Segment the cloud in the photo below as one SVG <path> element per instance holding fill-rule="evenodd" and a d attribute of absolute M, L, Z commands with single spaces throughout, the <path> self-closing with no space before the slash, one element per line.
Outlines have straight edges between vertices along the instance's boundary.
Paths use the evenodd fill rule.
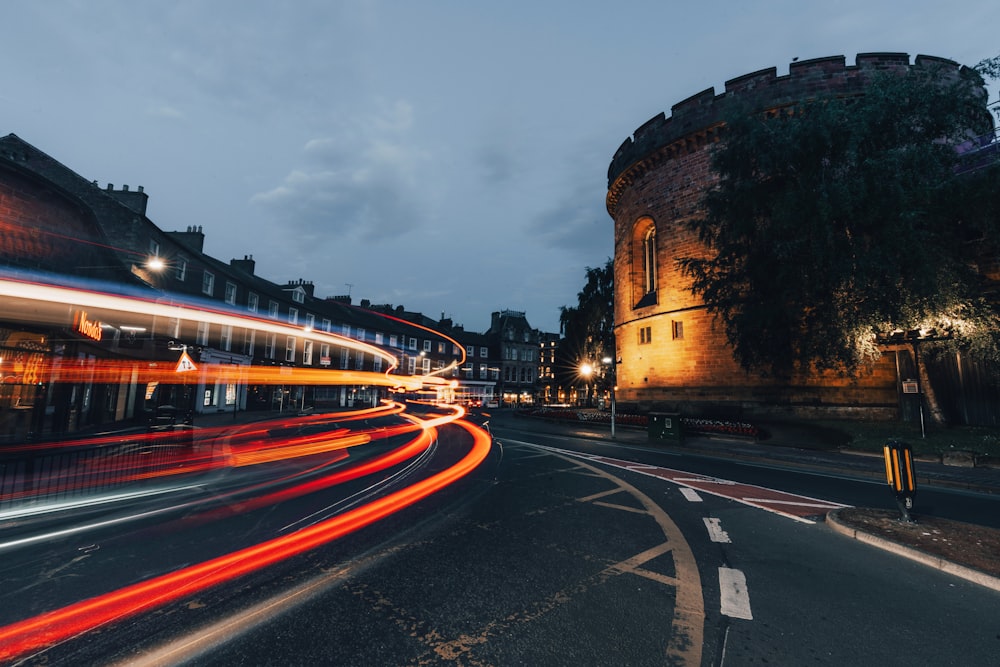
<path fill-rule="evenodd" d="M 291 170 L 279 184 L 252 197 L 251 202 L 265 209 L 274 220 L 307 243 L 323 238 L 351 237 L 371 242 L 410 233 L 425 225 L 429 217 L 429 202 L 418 184 L 428 156 L 410 138 L 413 121 L 413 110 L 406 102 L 398 102 L 382 112 L 345 126 L 334 128 L 330 135 L 309 140 L 302 149 L 300 165 Z"/>
<path fill-rule="evenodd" d="M 568 252 L 589 262 L 601 262 L 613 253 L 613 223 L 604 206 L 604 189 L 597 183 L 581 183 L 571 187 L 558 201 L 557 205 L 543 211 L 534 218 L 530 224 L 532 236 L 538 239 L 544 247 Z"/>
<path fill-rule="evenodd" d="M 147 106 L 147 113 L 149 116 L 167 119 L 169 120 L 182 119 L 185 117 L 183 113 L 177 109 L 167 104 L 160 104 Z"/>

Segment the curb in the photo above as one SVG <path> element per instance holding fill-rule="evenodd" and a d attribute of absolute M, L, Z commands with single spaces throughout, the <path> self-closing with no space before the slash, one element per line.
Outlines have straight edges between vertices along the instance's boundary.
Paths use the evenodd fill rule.
<path fill-rule="evenodd" d="M 907 546 L 902 545 L 861 530 L 850 527 L 840 522 L 836 517 L 837 509 L 826 514 L 826 522 L 834 531 L 857 540 L 942 571 L 987 588 L 1000 592 L 1000 578 L 982 572 L 924 552 Z"/>

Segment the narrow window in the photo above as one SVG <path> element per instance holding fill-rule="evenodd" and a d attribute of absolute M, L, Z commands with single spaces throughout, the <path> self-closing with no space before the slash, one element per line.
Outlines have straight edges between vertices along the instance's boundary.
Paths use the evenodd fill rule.
<path fill-rule="evenodd" d="M 197 344 L 204 346 L 208 344 L 209 334 L 209 323 L 202 321 L 198 323 L 197 336 Z"/>
<path fill-rule="evenodd" d="M 644 237 L 643 246 L 643 257 L 644 285 L 645 293 L 651 293 L 656 291 L 657 256 L 656 253 L 656 231 L 654 226 L 651 226 Z"/>
<path fill-rule="evenodd" d="M 206 270 L 203 274 L 203 279 L 202 292 L 209 296 L 214 296 L 214 276 L 211 272 Z"/>
<path fill-rule="evenodd" d="M 672 321 L 672 339 L 681 339 L 684 337 L 683 326 L 683 321 Z"/>
<path fill-rule="evenodd" d="M 249 328 L 245 330 L 243 349 L 243 354 L 250 356 L 254 355 L 255 339 L 255 330 Z"/>

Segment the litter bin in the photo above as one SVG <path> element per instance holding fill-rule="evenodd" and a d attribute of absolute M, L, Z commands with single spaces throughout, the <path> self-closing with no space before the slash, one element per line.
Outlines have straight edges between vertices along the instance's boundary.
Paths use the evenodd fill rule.
<path fill-rule="evenodd" d="M 649 440 L 665 440 L 680 444 L 682 439 L 680 414 L 675 412 L 658 412 L 649 414 L 648 431 Z"/>

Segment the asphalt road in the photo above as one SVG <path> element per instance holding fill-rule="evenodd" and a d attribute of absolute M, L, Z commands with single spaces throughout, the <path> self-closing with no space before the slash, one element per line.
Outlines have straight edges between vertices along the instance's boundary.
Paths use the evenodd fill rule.
<path fill-rule="evenodd" d="M 47 651 L 37 664 L 360 665 L 453 664 L 476 665 L 644 665 L 877 664 L 994 665 L 1000 648 L 999 594 L 838 535 L 816 519 L 823 503 L 859 504 L 868 499 L 891 502 L 883 488 L 871 482 L 671 454 L 553 431 L 533 433 L 530 426 L 493 420 L 499 443 L 485 463 L 463 481 L 355 534 L 166 607 Z M 148 533 L 117 537 L 122 558 L 159 544 L 184 561 L 184 547 L 163 534 L 155 543 Z M 252 540 L 256 529 L 273 524 L 270 510 L 234 523 L 232 539 Z M 933 499 L 934 508 L 945 513 L 974 496 L 955 493 Z M 439 448 L 461 447 L 458 429 L 445 427 Z M 272 511 L 289 516 L 307 510 L 295 499 Z M 215 540 L 227 540 L 222 524 L 214 524 Z M 802 497 L 768 495 L 763 488 Z"/>

